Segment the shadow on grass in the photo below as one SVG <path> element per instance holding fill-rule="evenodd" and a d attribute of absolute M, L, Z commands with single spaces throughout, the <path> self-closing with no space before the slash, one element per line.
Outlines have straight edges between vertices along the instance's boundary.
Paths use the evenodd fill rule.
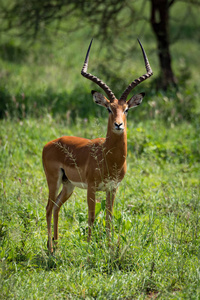
<path fill-rule="evenodd" d="M 24 61 L 27 56 L 28 52 L 28 51 L 24 49 L 24 47 L 19 46 L 15 45 L 14 41 L 11 41 L 3 44 L 1 44 L 0 51 L 0 55 L 2 59 L 7 61 L 12 62 L 19 63 Z"/>
<path fill-rule="evenodd" d="M 44 116 L 47 112 L 53 116 L 59 115 L 63 118 L 69 118 L 74 121 L 77 117 L 82 118 L 87 118 L 91 115 L 97 115 L 102 117 L 106 115 L 105 110 L 102 110 L 93 103 L 92 96 L 90 93 L 79 86 L 76 87 L 73 92 L 69 93 L 66 92 L 58 93 L 49 88 L 45 92 L 37 91 L 33 94 L 28 95 L 22 94 L 18 94 L 14 96 L 10 94 L 6 87 L 0 87 L 0 118 L 10 117 L 11 118 L 17 118 L 22 119 L 28 116 L 39 118 Z"/>
<path fill-rule="evenodd" d="M 28 117 L 43 118 L 47 113 L 67 120 L 74 121 L 78 118 L 83 118 L 98 117 L 107 118 L 107 111 L 93 103 L 92 96 L 88 90 L 80 85 L 76 85 L 73 91 L 69 93 L 65 91 L 59 93 L 50 87 L 43 91 L 40 90 L 34 91 L 34 94 L 21 94 L 11 95 L 5 86 L 0 86 L 0 118 L 5 118 L 7 117 L 21 119 Z M 159 119 L 163 121 L 178 122 L 185 120 L 192 122 L 199 117 L 198 95 L 198 91 L 196 86 L 185 89 L 183 86 L 178 89 L 171 89 L 167 91 L 146 88 L 146 95 L 140 109 L 130 111 L 129 118 L 134 120 L 136 123 L 146 119 Z"/>
<path fill-rule="evenodd" d="M 58 266 L 61 265 L 61 260 L 57 257 L 48 253 L 46 255 L 38 254 L 32 259 L 31 264 L 32 267 L 38 269 L 43 269 L 47 271 L 49 270 L 53 270 L 57 269 Z"/>

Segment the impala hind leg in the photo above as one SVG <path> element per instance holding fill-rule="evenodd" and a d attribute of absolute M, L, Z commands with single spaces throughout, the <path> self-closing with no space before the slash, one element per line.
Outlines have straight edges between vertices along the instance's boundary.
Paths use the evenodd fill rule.
<path fill-rule="evenodd" d="M 55 243 L 57 243 L 58 237 L 58 222 L 59 212 L 62 205 L 69 199 L 73 192 L 74 187 L 68 180 L 63 182 L 63 186 L 62 190 L 58 196 L 56 200 L 56 202 L 53 207 L 54 217 L 54 239 Z"/>
<path fill-rule="evenodd" d="M 62 182 L 62 177 L 63 175 L 61 171 L 57 169 L 50 170 L 46 168 L 45 167 L 45 172 L 47 180 L 49 190 L 49 194 L 48 201 L 46 208 L 46 215 L 48 234 L 48 239 L 47 246 L 48 250 L 52 253 L 53 252 L 52 237 L 51 225 L 52 213 L 53 207 L 56 201 L 56 199 L 58 195 L 58 191 Z"/>
<path fill-rule="evenodd" d="M 48 238 L 47 246 L 48 250 L 52 253 L 53 252 L 52 237 L 51 225 L 52 213 L 53 207 L 56 200 L 57 194 L 58 189 L 56 184 L 53 185 L 52 184 L 49 190 L 49 194 L 48 203 L 46 207 L 46 218 L 47 222 Z"/>
<path fill-rule="evenodd" d="M 47 223 L 48 237 L 47 246 L 48 250 L 52 253 L 53 251 L 51 231 L 51 221 L 52 215 L 53 203 L 50 197 L 48 199 L 48 203 L 46 207 L 46 219 Z"/>
<path fill-rule="evenodd" d="M 93 225 L 95 218 L 95 206 L 96 202 L 95 197 L 95 192 L 93 188 L 89 188 L 88 186 L 87 196 L 88 210 L 88 227 L 89 225 L 88 232 L 88 243 L 91 239 L 91 234 Z"/>

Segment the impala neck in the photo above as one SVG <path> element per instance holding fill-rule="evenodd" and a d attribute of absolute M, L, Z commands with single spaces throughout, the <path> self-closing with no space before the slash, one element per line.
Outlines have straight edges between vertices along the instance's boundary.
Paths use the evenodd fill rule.
<path fill-rule="evenodd" d="M 117 133 L 113 132 L 111 124 L 108 121 L 108 126 L 106 138 L 104 146 L 110 162 L 111 163 L 113 162 L 120 166 L 124 164 L 126 160 L 127 152 L 127 137 L 126 122 L 124 125 L 124 129 L 123 133 Z"/>

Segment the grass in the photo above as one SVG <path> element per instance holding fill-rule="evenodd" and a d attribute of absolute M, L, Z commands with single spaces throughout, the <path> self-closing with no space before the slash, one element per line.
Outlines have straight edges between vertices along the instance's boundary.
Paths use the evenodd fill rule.
<path fill-rule="evenodd" d="M 120 186 L 115 200 L 111 246 L 108 245 L 105 227 L 105 194 L 101 192 L 97 193 L 96 216 L 92 242 L 87 244 L 87 214 L 86 191 L 77 188 L 70 199 L 61 209 L 59 223 L 59 241 L 57 251 L 51 256 L 47 251 L 46 207 L 48 193 L 41 159 L 42 147 L 49 141 L 63 135 L 72 135 L 93 138 L 106 135 L 107 121 L 107 111 L 93 103 L 90 90 L 95 88 L 93 84 L 81 77 L 80 72 L 92 29 L 87 27 L 76 33 L 66 34 L 60 31 L 54 38 L 54 43 L 50 44 L 43 38 L 30 47 L 22 40 L 2 35 L 0 51 L 0 100 L 0 277 L 1 299 L 175 299 L 200 299 L 200 176 L 199 123 L 200 105 L 198 40 L 195 36 L 194 23 L 188 18 L 179 40 L 171 46 L 173 61 L 173 67 L 180 83 L 179 88 L 165 92 L 155 89 L 154 79 L 150 79 L 136 89 L 135 93 L 145 91 L 146 95 L 142 105 L 128 115 L 128 167 L 126 176 Z M 131 46 L 123 31 L 118 38 L 118 47 L 126 49 L 134 48 L 134 55 L 121 58 L 118 53 L 107 59 L 110 48 L 94 40 L 90 61 L 90 72 L 96 74 L 110 85 L 117 96 L 130 82 L 144 71 L 143 61 L 136 40 Z M 131 38 L 143 29 L 142 41 L 152 66 L 155 78 L 159 73 L 155 42 L 148 26 L 142 27 L 139 22 Z M 174 17 L 171 24 L 174 36 L 178 33 Z M 174 14 L 181 13 L 180 4 L 177 4 Z"/>
<path fill-rule="evenodd" d="M 41 148 L 49 140 L 63 134 L 74 134 L 91 137 L 99 134 L 99 128 L 107 129 L 103 118 L 97 128 L 95 120 L 85 126 L 85 133 L 82 129 L 84 121 L 80 120 L 69 128 L 65 122 L 58 122 L 51 117 L 38 121 L 34 119 L 19 121 L 5 120 L 1 121 L 1 225 L 1 285 L 2 297 L 8 299 L 44 299 L 48 298 L 65 299 L 143 299 L 154 295 L 163 299 L 191 299 L 199 298 L 199 245 L 200 241 L 199 230 L 199 217 L 200 213 L 199 194 L 199 160 L 198 135 L 194 127 L 186 122 L 172 128 L 158 121 L 149 121 L 138 124 L 132 123 L 130 114 L 128 129 L 128 169 L 126 177 L 122 183 L 116 197 L 113 225 L 112 247 L 108 247 L 105 232 L 105 193 L 98 193 L 98 201 L 96 209 L 96 218 L 92 244 L 87 245 L 87 215 L 86 192 L 78 189 L 61 210 L 59 223 L 60 237 L 58 249 L 54 256 L 49 256 L 46 249 L 47 235 L 46 231 L 45 208 L 47 200 L 47 188 L 41 162 Z"/>

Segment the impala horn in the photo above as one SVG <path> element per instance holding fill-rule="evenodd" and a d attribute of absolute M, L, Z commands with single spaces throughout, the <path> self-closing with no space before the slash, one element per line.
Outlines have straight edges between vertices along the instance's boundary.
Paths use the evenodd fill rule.
<path fill-rule="evenodd" d="M 123 93 L 121 97 L 120 96 L 120 100 L 122 100 L 126 101 L 127 99 L 127 97 L 132 90 L 134 88 L 143 81 L 147 79 L 148 78 L 153 75 L 153 73 L 148 60 L 147 56 L 143 47 L 139 39 L 138 40 L 138 41 L 142 50 L 145 64 L 146 69 L 147 73 L 141 76 L 137 79 L 136 79 L 130 84 L 129 85 Z"/>
<path fill-rule="evenodd" d="M 102 81 L 97 77 L 89 73 L 87 73 L 88 64 L 89 60 L 89 56 L 90 50 L 92 43 L 93 39 L 92 39 L 89 46 L 84 63 L 81 73 L 81 75 L 94 82 L 97 84 L 104 90 L 108 97 L 111 102 L 113 102 L 116 98 L 114 94 L 108 86 Z"/>
<path fill-rule="evenodd" d="M 92 39 L 89 46 L 84 63 L 81 73 L 82 75 L 83 76 L 99 85 L 105 92 L 107 94 L 110 101 L 113 102 L 116 98 L 114 94 L 108 86 L 102 81 L 97 77 L 89 73 L 87 73 L 88 64 L 89 60 L 89 56 L 90 50 L 93 40 L 94 39 Z M 127 97 L 132 90 L 134 88 L 143 81 L 153 75 L 153 73 L 148 60 L 147 56 L 143 47 L 141 43 L 138 38 L 138 41 L 142 50 L 145 64 L 146 69 L 147 73 L 134 80 L 126 89 L 121 96 L 120 99 L 126 101 L 127 99 Z"/>

